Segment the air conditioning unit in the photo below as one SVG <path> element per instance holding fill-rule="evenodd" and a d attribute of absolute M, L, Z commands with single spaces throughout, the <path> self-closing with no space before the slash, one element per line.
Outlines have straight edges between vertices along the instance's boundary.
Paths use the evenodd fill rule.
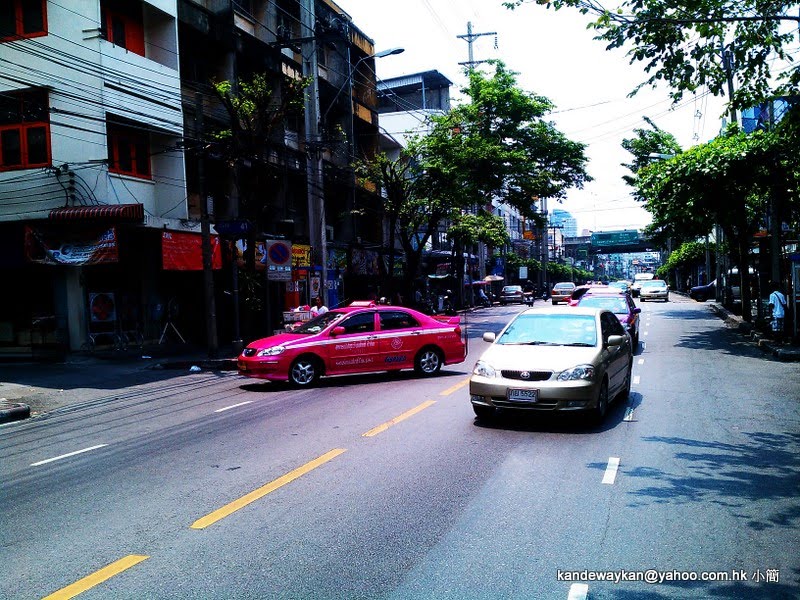
<path fill-rule="evenodd" d="M 326 241 L 330 241 L 334 240 L 334 227 L 332 226 L 326 225 Z"/>

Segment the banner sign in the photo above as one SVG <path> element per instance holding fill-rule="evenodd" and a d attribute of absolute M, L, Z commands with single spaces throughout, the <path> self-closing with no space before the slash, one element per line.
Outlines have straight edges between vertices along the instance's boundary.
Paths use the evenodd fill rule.
<path fill-rule="evenodd" d="M 294 244 L 291 246 L 292 258 L 292 266 L 296 268 L 311 268 L 311 246 L 302 244 Z"/>
<path fill-rule="evenodd" d="M 66 231 L 48 231 L 25 227 L 25 249 L 28 260 L 42 264 L 82 266 L 86 265 L 118 262 L 119 258 L 116 230 L 114 227 L 93 233 Z"/>
<path fill-rule="evenodd" d="M 202 246 L 202 235 L 194 233 L 169 231 L 163 231 L 162 236 L 162 270 L 181 271 L 203 271 Z M 222 269 L 222 262 L 219 240 L 218 236 L 211 236 L 212 262 L 212 269 Z"/>

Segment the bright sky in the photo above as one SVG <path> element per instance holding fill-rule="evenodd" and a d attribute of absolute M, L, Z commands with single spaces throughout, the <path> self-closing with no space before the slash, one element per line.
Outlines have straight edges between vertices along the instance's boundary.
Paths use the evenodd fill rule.
<path fill-rule="evenodd" d="M 375 60 L 379 79 L 437 69 L 455 83 L 450 94 L 457 98 L 465 80 L 460 62 L 468 61 L 468 43 L 456 36 L 467 33 L 467 22 L 472 22 L 473 34 L 497 31 L 497 35 L 480 36 L 473 44 L 474 60 L 501 59 L 518 74 L 520 88 L 548 97 L 557 106 L 551 118 L 568 138 L 588 144 L 589 172 L 595 180 L 580 190 L 570 190 L 567 198 L 560 206 L 551 201 L 549 208 L 567 209 L 578 220 L 578 228 L 597 231 L 645 227 L 651 218 L 630 196 L 630 189 L 620 178 L 628 171 L 619 165 L 633 158 L 621 146 L 622 139 L 633 136 L 633 129 L 648 127 L 641 117 L 647 115 L 661 128 L 673 134 L 684 148 L 711 140 L 719 131 L 723 100 L 709 96 L 687 97 L 676 107 L 672 106 L 665 87 L 657 90 L 644 89 L 632 99 L 626 97 L 645 77 L 639 64 L 629 65 L 623 51 L 606 51 L 603 43 L 593 40 L 593 32 L 585 28 L 590 18 L 570 8 L 556 12 L 533 4 L 527 4 L 513 11 L 503 8 L 501 0 L 404 0 L 398 3 L 372 0 L 336 0 L 337 4 L 352 17 L 356 26 L 375 42 L 376 51 L 402 46 L 406 52 Z"/>

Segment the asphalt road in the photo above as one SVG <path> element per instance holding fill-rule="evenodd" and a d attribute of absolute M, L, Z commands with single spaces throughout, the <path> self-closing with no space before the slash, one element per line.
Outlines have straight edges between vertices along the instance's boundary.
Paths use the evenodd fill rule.
<path fill-rule="evenodd" d="M 230 372 L 184 375 L 61 408 L 47 417 L 0 427 L 0 549 L 0 598 L 57 598 L 455 598 L 800 598 L 800 367 L 771 360 L 731 331 L 704 305 L 681 299 L 671 303 L 644 303 L 640 346 L 634 361 L 634 385 L 629 404 L 615 406 L 604 425 L 593 429 L 583 419 L 504 416 L 489 424 L 474 421 L 465 382 L 484 345 L 479 335 L 485 330 L 497 331 L 520 306 L 495 307 L 470 314 L 470 358 L 429 380 L 409 374 L 359 376 L 326 380 L 314 391 L 247 381 Z M 599 577 L 654 578 L 660 581 L 597 581 Z"/>

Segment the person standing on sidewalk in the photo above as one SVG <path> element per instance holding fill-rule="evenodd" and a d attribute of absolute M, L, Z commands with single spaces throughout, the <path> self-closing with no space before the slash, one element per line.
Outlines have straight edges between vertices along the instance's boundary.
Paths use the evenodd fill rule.
<path fill-rule="evenodd" d="M 771 325 L 772 331 L 775 341 L 779 344 L 783 342 L 785 317 L 787 306 L 787 301 L 779 282 L 772 282 L 770 288 L 774 290 L 769 297 L 769 307 L 771 311 L 772 319 Z"/>

